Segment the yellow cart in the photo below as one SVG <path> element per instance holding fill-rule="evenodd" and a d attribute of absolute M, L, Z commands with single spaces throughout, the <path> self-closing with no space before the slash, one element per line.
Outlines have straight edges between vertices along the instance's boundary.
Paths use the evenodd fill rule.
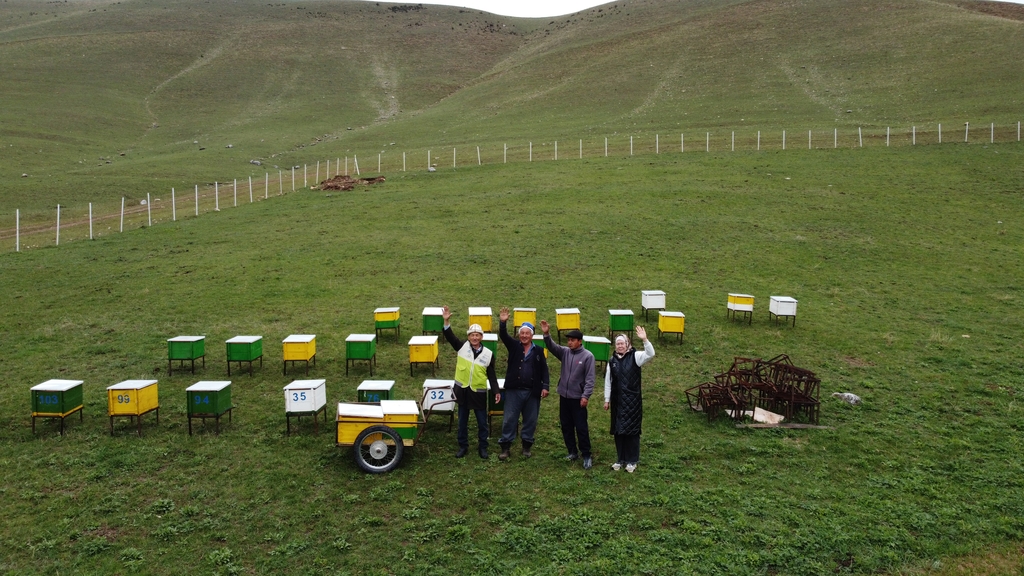
<path fill-rule="evenodd" d="M 414 400 L 383 400 L 372 403 L 338 403 L 336 442 L 337 446 L 352 446 L 355 463 L 365 472 L 377 474 L 387 472 L 395 468 L 401 460 L 405 447 L 413 446 L 423 423 L 420 405 Z"/>

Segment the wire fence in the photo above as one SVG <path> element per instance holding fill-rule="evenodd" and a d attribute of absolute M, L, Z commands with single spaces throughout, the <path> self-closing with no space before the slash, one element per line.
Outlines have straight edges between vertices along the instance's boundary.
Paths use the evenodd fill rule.
<path fill-rule="evenodd" d="M 445 146 L 409 152 L 384 151 L 361 156 L 339 157 L 264 173 L 263 178 L 250 176 L 225 182 L 197 184 L 190 189 L 147 192 L 146 198 L 122 196 L 119 206 L 102 203 L 75 203 L 58 205 L 53 211 L 33 211 L 25 214 L 18 208 L 10 217 L 12 226 L 0 225 L 0 251 L 19 251 L 90 239 L 188 218 L 267 200 L 305 189 L 318 187 L 325 180 L 338 176 L 365 177 L 413 171 L 426 171 L 482 165 L 650 155 L 882 147 L 898 147 L 960 143 L 996 144 L 1022 141 L 1020 121 L 1015 124 L 973 126 L 969 123 L 923 127 L 914 126 L 894 132 L 891 127 L 849 130 L 698 131 L 638 136 L 617 135 L 595 139 L 554 140 L 495 146 Z"/>

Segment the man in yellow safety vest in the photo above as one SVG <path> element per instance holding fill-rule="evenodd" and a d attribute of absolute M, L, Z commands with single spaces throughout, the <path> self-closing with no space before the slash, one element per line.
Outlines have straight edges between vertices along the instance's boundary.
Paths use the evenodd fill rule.
<path fill-rule="evenodd" d="M 442 308 L 445 338 L 457 353 L 454 393 L 458 408 L 458 428 L 457 439 L 459 447 L 455 458 L 463 458 L 468 453 L 468 422 L 470 409 L 476 416 L 478 432 L 478 453 L 483 460 L 489 458 L 487 452 L 489 432 L 487 413 L 487 401 L 488 387 L 496 396 L 496 402 L 500 402 L 500 396 L 495 369 L 495 356 L 492 351 L 482 345 L 483 335 L 482 328 L 477 324 L 471 325 L 467 331 L 467 341 L 464 342 L 455 335 L 450 326 L 451 313 L 447 305 Z"/>

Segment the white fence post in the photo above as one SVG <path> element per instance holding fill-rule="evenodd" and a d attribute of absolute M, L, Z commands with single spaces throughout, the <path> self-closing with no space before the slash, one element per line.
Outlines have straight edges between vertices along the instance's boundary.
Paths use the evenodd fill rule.
<path fill-rule="evenodd" d="M 94 240 L 93 231 L 93 225 L 92 208 L 92 204 L 90 201 L 89 206 L 89 222 L 90 240 Z M 172 189 L 172 198 L 173 196 L 173 187 Z"/>
<path fill-rule="evenodd" d="M 320 182 L 319 175 L 320 165 L 320 161 L 318 160 L 316 164 L 316 176 L 315 183 L 319 183 Z"/>
<path fill-rule="evenodd" d="M 812 149 L 812 132 L 810 129 L 808 132 L 808 148 L 809 150 Z"/>
<path fill-rule="evenodd" d="M 199 209 L 198 190 L 198 185 L 195 185 L 195 216 L 199 216 Z"/>
<path fill-rule="evenodd" d="M 150 193 L 147 192 L 147 209 L 148 223 L 148 227 L 152 226 L 151 210 L 152 202 L 150 197 Z"/>
<path fill-rule="evenodd" d="M 479 146 L 476 146 L 476 150 L 478 159 L 478 166 L 481 165 L 482 165 L 481 158 L 480 150 Z"/>
<path fill-rule="evenodd" d="M 783 130 L 782 135 L 782 150 L 786 150 L 786 132 L 787 131 Z"/>
<path fill-rule="evenodd" d="M 529 142 L 529 161 L 532 162 L 532 142 L 533 141 Z"/>
<path fill-rule="evenodd" d="M 507 163 L 507 144 L 506 142 L 503 146 L 503 163 Z"/>
<path fill-rule="evenodd" d="M 308 176 L 307 178 L 308 170 L 308 165 L 304 164 L 303 167 L 303 186 L 304 188 L 308 186 Z"/>
<path fill-rule="evenodd" d="M 354 166 L 356 173 L 357 176 L 360 176 L 360 169 L 359 169 L 357 156 L 354 155 L 353 158 Z"/>
<path fill-rule="evenodd" d="M 120 232 L 123 233 L 124 211 L 124 201 L 125 201 L 124 197 L 122 197 L 121 206 L 120 227 Z"/>
<path fill-rule="evenodd" d="M 248 177 L 249 185 L 249 191 L 250 203 L 253 203 L 253 194 L 252 181 L 252 177 L 250 176 Z"/>
<path fill-rule="evenodd" d="M 292 176 L 292 182 L 291 186 L 293 193 L 295 190 L 295 167 L 293 166 L 291 170 Z"/>
<path fill-rule="evenodd" d="M 281 170 L 279 170 L 279 196 L 284 194 L 283 193 L 283 174 Z"/>
<path fill-rule="evenodd" d="M 215 181 L 215 211 L 219 211 L 219 182 Z"/>
<path fill-rule="evenodd" d="M 555 140 L 554 143 L 554 160 L 556 160 L 557 162 L 558 156 L 558 151 L 557 140 Z"/>
<path fill-rule="evenodd" d="M 56 245 L 59 246 L 60 218 L 60 206 L 58 203 L 57 208 L 56 233 Z"/>
<path fill-rule="evenodd" d="M 969 128 L 969 122 L 965 122 L 965 138 L 964 142 L 966 143 L 968 142 Z"/>
<path fill-rule="evenodd" d="M 269 173 L 265 171 L 265 199 L 269 199 Z"/>
<path fill-rule="evenodd" d="M 453 168 L 456 168 L 456 149 L 457 148 L 453 147 Z"/>
<path fill-rule="evenodd" d="M 706 135 L 706 152 L 709 152 L 709 132 L 707 132 Z"/>
<path fill-rule="evenodd" d="M 233 180 L 233 203 L 236 208 L 237 206 L 237 178 Z"/>
<path fill-rule="evenodd" d="M 888 148 L 890 144 L 890 127 L 887 126 L 886 145 Z"/>
<path fill-rule="evenodd" d="M 630 139 L 630 156 L 632 156 L 634 152 L 633 143 L 633 137 L 631 134 Z"/>
<path fill-rule="evenodd" d="M 736 132 L 732 131 L 731 136 L 731 151 L 735 152 L 735 133 Z"/>
<path fill-rule="evenodd" d="M 176 213 L 175 190 L 172 186 L 172 221 L 176 221 Z M 90 230 L 91 228 L 91 202 L 90 204 Z M 91 232 L 90 235 L 91 238 Z"/>
<path fill-rule="evenodd" d="M 685 138 L 684 133 L 681 133 L 681 153 L 685 153 Z"/>
<path fill-rule="evenodd" d="M 862 132 L 862 128 L 858 126 L 858 131 L 859 147 L 863 147 Z"/>
<path fill-rule="evenodd" d="M 834 128 L 834 149 L 837 148 L 838 140 L 838 135 L 837 137 L 838 132 L 837 128 Z"/>
<path fill-rule="evenodd" d="M 326 179 L 330 179 L 331 178 L 330 173 L 330 161 L 328 157 L 327 161 L 326 172 Z"/>
<path fill-rule="evenodd" d="M 608 155 L 608 139 L 609 138 L 605 137 L 605 146 L 604 144 L 605 157 L 609 156 Z"/>
<path fill-rule="evenodd" d="M 582 139 L 580 139 L 579 142 L 579 158 L 581 159 L 583 158 Z"/>
<path fill-rule="evenodd" d="M 993 122 L 990 126 L 990 143 L 994 143 L 994 124 Z"/>
<path fill-rule="evenodd" d="M 757 132 L 757 151 L 761 150 L 760 149 L 761 137 L 761 132 L 759 129 Z"/>
<path fill-rule="evenodd" d="M 336 171 L 335 176 L 338 176 L 340 173 L 340 157 L 339 157 L 337 158 L 336 159 Z M 404 157 L 404 152 L 403 155 Z"/>
<path fill-rule="evenodd" d="M 345 176 L 349 176 L 348 159 L 347 155 L 345 158 Z"/>
<path fill-rule="evenodd" d="M 1019 142 L 1021 139 L 1021 123 L 1022 122 L 1018 121 L 1017 126 L 1017 141 Z"/>
<path fill-rule="evenodd" d="M 20 209 L 16 209 L 16 252 L 20 252 Z"/>
<path fill-rule="evenodd" d="M 913 126 L 912 129 L 912 145 L 916 145 L 916 126 Z"/>
<path fill-rule="evenodd" d="M 660 135 L 656 134 L 656 154 L 660 154 Z"/>
<path fill-rule="evenodd" d="M 938 143 L 942 144 L 942 136 L 941 123 L 939 123 L 938 126 Z"/>

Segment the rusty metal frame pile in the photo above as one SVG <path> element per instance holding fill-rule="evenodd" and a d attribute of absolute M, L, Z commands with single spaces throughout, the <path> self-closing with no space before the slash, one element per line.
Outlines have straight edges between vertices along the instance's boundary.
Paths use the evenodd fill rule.
<path fill-rule="evenodd" d="M 745 413 L 759 407 L 782 415 L 790 422 L 797 416 L 813 424 L 818 424 L 820 412 L 820 380 L 812 371 L 795 366 L 787 355 L 783 354 L 768 360 L 753 358 L 735 357 L 732 366 L 726 371 L 715 375 L 713 382 L 707 382 L 686 390 L 687 400 L 692 410 L 707 414 L 709 422 L 723 413 L 734 419 L 742 419 Z"/>

